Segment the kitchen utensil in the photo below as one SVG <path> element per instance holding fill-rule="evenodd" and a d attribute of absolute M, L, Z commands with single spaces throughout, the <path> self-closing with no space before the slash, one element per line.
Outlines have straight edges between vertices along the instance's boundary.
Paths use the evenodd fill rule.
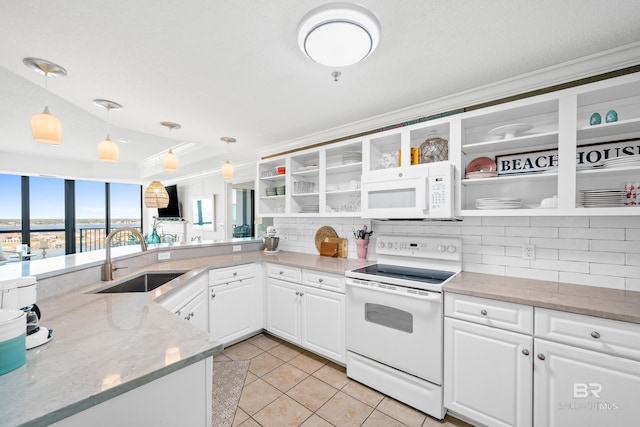
<path fill-rule="evenodd" d="M 321 226 L 317 231 L 315 235 L 315 244 L 317 249 L 320 254 L 321 251 L 321 243 L 328 237 L 338 237 L 337 233 L 332 227 L 326 226 Z"/>
<path fill-rule="evenodd" d="M 273 252 L 277 251 L 277 249 L 279 242 L 279 237 L 264 237 L 265 247 L 265 252 Z"/>
<path fill-rule="evenodd" d="M 338 255 L 338 243 L 325 241 L 321 241 L 320 251 L 320 255 L 322 256 L 337 257 Z"/>

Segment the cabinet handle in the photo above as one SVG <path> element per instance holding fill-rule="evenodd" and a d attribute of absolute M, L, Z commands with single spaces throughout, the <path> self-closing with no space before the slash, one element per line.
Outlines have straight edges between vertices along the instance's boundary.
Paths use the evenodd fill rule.
<path fill-rule="evenodd" d="M 483 309 L 482 308 L 481 313 L 482 315 L 486 316 L 488 314 L 487 310 Z"/>
<path fill-rule="evenodd" d="M 301 292 L 298 294 L 301 296 L 305 295 Z"/>
<path fill-rule="evenodd" d="M 194 312 L 190 312 L 189 314 L 189 318 L 191 318 L 195 317 L 195 313 Z"/>
<path fill-rule="evenodd" d="M 177 311 L 176 314 L 176 315 L 181 316 L 181 311 Z"/>
<path fill-rule="evenodd" d="M 282 275 L 285 273 L 283 271 L 279 271 L 279 274 Z"/>
<path fill-rule="evenodd" d="M 296 292 L 296 296 L 299 296 L 300 294 L 297 290 Z"/>
<path fill-rule="evenodd" d="M 538 359 L 543 360 L 545 360 L 545 355 L 541 353 L 540 353 L 537 355 Z"/>
<path fill-rule="evenodd" d="M 234 277 L 237 276 L 238 273 L 237 272 L 233 272 L 233 275 Z"/>
<path fill-rule="evenodd" d="M 523 355 L 528 356 L 530 354 L 528 350 L 529 349 L 523 349 L 522 352 Z"/>
<path fill-rule="evenodd" d="M 319 283 L 323 283 L 324 280 L 321 278 L 319 278 L 318 281 Z"/>
<path fill-rule="evenodd" d="M 211 299 L 214 299 L 216 296 L 216 294 L 214 293 L 211 294 Z"/>
<path fill-rule="evenodd" d="M 596 331 L 592 331 L 590 335 L 595 339 L 599 339 L 600 338 L 600 334 Z"/>

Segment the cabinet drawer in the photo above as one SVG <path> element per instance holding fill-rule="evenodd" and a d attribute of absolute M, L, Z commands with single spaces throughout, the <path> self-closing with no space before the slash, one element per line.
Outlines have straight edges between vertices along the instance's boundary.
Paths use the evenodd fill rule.
<path fill-rule="evenodd" d="M 451 317 L 476 323 L 508 330 L 529 334 L 533 334 L 533 307 L 524 305 L 489 299 L 457 294 L 445 293 L 445 315 Z"/>
<path fill-rule="evenodd" d="M 345 277 L 340 275 L 303 269 L 302 272 L 302 283 L 309 286 L 344 293 L 345 291 Z"/>
<path fill-rule="evenodd" d="M 277 264 L 267 264 L 267 273 L 268 277 L 276 278 L 287 281 L 291 282 L 300 283 L 301 279 L 301 270 L 300 268 L 285 266 Z"/>
<path fill-rule="evenodd" d="M 640 324 L 631 323 L 595 317 L 540 308 L 535 309 L 535 337 L 597 351 L 608 354 L 629 358 L 640 361 Z"/>
<path fill-rule="evenodd" d="M 244 264 L 235 266 L 215 269 L 210 270 L 209 275 L 209 285 L 217 285 L 231 281 L 254 277 L 254 264 Z"/>

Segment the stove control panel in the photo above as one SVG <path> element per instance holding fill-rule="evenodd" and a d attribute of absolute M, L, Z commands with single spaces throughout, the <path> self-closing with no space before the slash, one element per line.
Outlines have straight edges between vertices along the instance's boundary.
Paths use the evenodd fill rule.
<path fill-rule="evenodd" d="M 376 252 L 382 255 L 407 256 L 413 257 L 460 261 L 462 254 L 462 239 L 450 237 L 426 236 L 404 236 L 382 235 L 377 237 Z"/>

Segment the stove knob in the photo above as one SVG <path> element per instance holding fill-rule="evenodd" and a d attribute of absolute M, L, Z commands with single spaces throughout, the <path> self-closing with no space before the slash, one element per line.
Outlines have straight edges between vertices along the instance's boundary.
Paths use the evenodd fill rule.
<path fill-rule="evenodd" d="M 379 242 L 378 240 L 378 245 L 377 243 L 378 248 L 384 248 L 385 246 L 384 242 L 380 240 Z"/>
<path fill-rule="evenodd" d="M 452 245 L 450 245 L 447 247 L 447 251 L 452 254 L 456 252 L 457 250 L 456 246 Z"/>
<path fill-rule="evenodd" d="M 446 251 L 446 247 L 442 244 L 441 244 L 437 246 L 437 251 L 440 253 L 442 253 Z"/>

